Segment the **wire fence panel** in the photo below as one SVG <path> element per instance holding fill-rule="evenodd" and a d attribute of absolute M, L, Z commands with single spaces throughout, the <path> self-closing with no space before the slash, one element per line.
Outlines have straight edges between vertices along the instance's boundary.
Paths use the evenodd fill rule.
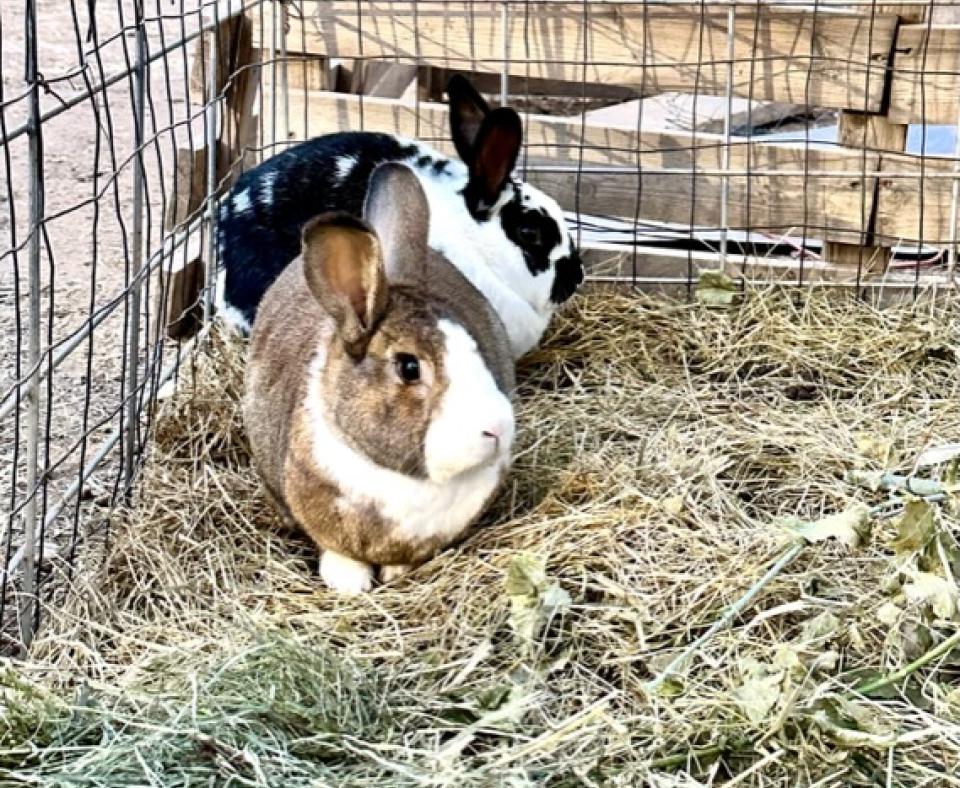
<path fill-rule="evenodd" d="M 306 2 L 264 7 L 265 23 L 253 27 L 253 44 L 270 63 L 278 57 L 275 19 L 282 16 L 285 73 L 284 112 L 270 111 L 262 150 L 343 128 L 368 128 L 418 137 L 451 151 L 442 86 L 451 71 L 465 72 L 492 98 L 504 92 L 515 106 L 528 109 L 523 174 L 573 213 L 590 258 L 606 257 L 607 246 L 629 246 L 629 260 L 608 267 L 619 280 L 690 280 L 702 264 L 734 262 L 736 272 L 803 283 L 822 282 L 909 289 L 946 280 L 938 266 L 952 258 L 956 219 L 956 61 L 958 10 L 955 3 L 831 2 L 511 2 Z M 317 76 L 333 61 L 352 64 L 350 90 L 327 73 L 326 89 Z M 401 91 L 386 91 L 366 74 L 409 75 Z M 658 265 L 636 247 L 652 243 L 660 250 Z M 276 99 L 266 84 L 268 106 Z"/>
<path fill-rule="evenodd" d="M 129 493 L 147 438 L 154 401 L 162 384 L 175 376 L 180 350 L 166 339 L 166 319 L 156 312 L 178 256 L 204 230 L 174 218 L 165 221 L 193 174 L 176 166 L 179 152 L 205 140 L 220 99 L 197 103 L 187 89 L 194 60 L 207 60 L 210 46 L 203 33 L 216 27 L 217 6 L 198 0 L 46 3 L 28 0 L 17 7 L 7 3 L 0 12 L 3 83 L 0 98 L 0 139 L 3 143 L 4 207 L 0 296 L 5 301 L 0 328 L 6 362 L 0 375 L 0 433 L 4 503 L 0 534 L 3 561 L 0 612 L 4 651 L 14 651 L 32 640 L 43 604 L 55 599 L 56 584 L 73 571 L 83 539 L 108 539 L 109 511 Z"/>
<path fill-rule="evenodd" d="M 703 270 L 720 269 L 735 279 L 852 287 L 883 294 L 954 284 L 960 156 L 960 3 L 925 0 L 625 2 L 310 0 L 25 0 L 0 7 L 0 135 L 3 181 L 0 191 L 0 335 L 5 363 L 0 371 L 0 636 L 4 653 L 27 647 L 58 589 L 84 559 L 84 540 L 109 540 L 110 513 L 132 493 L 158 403 L 176 383 L 178 367 L 215 309 L 217 205 L 241 171 L 299 141 L 340 130 L 371 130 L 414 137 L 454 156 L 444 87 L 452 73 L 465 74 L 492 103 L 508 103 L 522 113 L 525 140 L 519 175 L 555 198 L 567 213 L 593 280 L 691 292 Z"/>

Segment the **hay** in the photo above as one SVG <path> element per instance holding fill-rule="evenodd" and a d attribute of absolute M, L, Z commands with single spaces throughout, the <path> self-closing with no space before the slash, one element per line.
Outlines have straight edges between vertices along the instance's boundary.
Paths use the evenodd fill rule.
<path fill-rule="evenodd" d="M 854 550 L 831 537 L 808 545 L 761 589 L 756 582 L 797 540 L 796 525 L 888 498 L 849 480 L 850 471 L 911 471 L 922 449 L 960 437 L 960 326 L 947 309 L 931 306 L 882 311 L 836 294 L 751 292 L 740 307 L 721 310 L 604 291 L 583 296 L 557 323 L 551 338 L 520 370 L 518 457 L 508 487 L 470 540 L 390 587 L 360 599 L 334 598 L 319 583 L 312 546 L 283 529 L 263 499 L 247 462 L 238 407 L 243 348 L 215 333 L 185 375 L 178 398 L 163 406 L 137 504 L 114 517 L 110 552 L 79 573 L 64 604 L 45 612 L 46 626 L 28 665 L 1 674 L 5 707 L 19 709 L 0 725 L 0 774 L 33 785 L 701 785 L 949 785 L 960 767 L 960 700 L 957 653 L 945 639 L 956 631 L 957 516 L 950 502 L 873 509 L 871 539 Z M 753 586 L 756 593 L 692 654 L 684 651 Z M 844 535 L 842 518 L 813 530 Z M 872 683 L 870 698 L 854 690 Z"/>

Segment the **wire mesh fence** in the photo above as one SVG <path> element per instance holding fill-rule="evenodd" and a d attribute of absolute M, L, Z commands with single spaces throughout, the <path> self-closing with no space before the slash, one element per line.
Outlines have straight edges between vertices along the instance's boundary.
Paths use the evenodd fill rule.
<path fill-rule="evenodd" d="M 209 113 L 186 90 L 193 44 L 202 58 L 211 56 L 200 33 L 214 24 L 202 3 L 157 3 L 149 10 L 140 2 L 46 3 L 27 1 L 19 9 L 8 3 L 2 10 L 3 95 L 0 99 L 5 181 L 5 228 L 9 241 L 4 251 L 2 334 L 6 360 L 0 406 L 5 497 L 3 524 L 3 585 L 0 608 L 5 651 L 29 642 L 40 618 L 40 602 L 55 579 L 70 575 L 82 537 L 105 538 L 102 513 L 128 493 L 149 428 L 150 406 L 161 384 L 173 375 L 180 355 L 167 344 L 155 311 L 156 294 L 175 251 L 162 215 L 182 187 L 171 170 L 177 149 L 211 134 Z"/>
<path fill-rule="evenodd" d="M 240 171 L 301 140 L 341 130 L 375 130 L 416 138 L 453 155 L 444 87 L 451 73 L 464 73 L 484 95 L 522 111 L 525 144 L 518 175 L 554 197 L 564 207 L 593 280 L 692 291 L 702 270 L 719 268 L 737 280 L 773 280 L 797 286 L 848 286 L 883 294 L 952 286 L 956 259 L 960 139 L 960 7 L 951 2 L 745 0 L 597 2 L 415 2 L 223 0 L 71 0 L 67 3 L 27 0 L 0 8 L 0 129 L 4 171 L 0 334 L 6 362 L 0 374 L 0 477 L 3 489 L 0 627 L 5 652 L 29 645 L 45 604 L 56 604 L 56 589 L 83 558 L 83 540 L 109 538 L 110 510 L 133 489 L 139 459 L 148 448 L 152 414 L 190 352 L 185 343 L 214 311 L 217 210 Z"/>

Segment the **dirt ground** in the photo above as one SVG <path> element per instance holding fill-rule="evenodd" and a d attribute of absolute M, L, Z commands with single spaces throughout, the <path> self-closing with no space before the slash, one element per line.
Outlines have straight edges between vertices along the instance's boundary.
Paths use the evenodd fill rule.
<path fill-rule="evenodd" d="M 129 30 L 134 20 L 133 1 L 38 0 L 38 67 L 45 84 L 40 96 L 41 114 L 54 111 L 79 98 L 77 105 L 42 123 L 42 174 L 45 222 L 40 254 L 41 348 L 61 349 L 97 315 L 104 319 L 43 385 L 41 425 L 41 466 L 49 467 L 46 504 L 54 506 L 61 492 L 76 480 L 80 465 L 120 423 L 119 405 L 123 396 L 126 287 L 135 261 L 132 247 L 134 123 L 131 79 L 125 78 L 91 98 L 80 98 L 93 86 L 125 70 L 136 55 L 136 36 Z M 31 164 L 28 134 L 11 139 L 0 165 L 0 243 L 4 260 L 0 270 L 0 404 L 12 394 L 14 381 L 27 373 L 29 250 Z M 156 249 L 161 239 L 163 193 L 171 188 L 173 151 L 188 142 L 184 118 L 199 109 L 185 103 L 186 58 L 180 50 L 153 64 L 147 95 L 145 164 L 147 203 L 144 249 Z M 9 138 L 29 118 L 29 91 L 24 76 L 26 50 L 23 3 L 3 0 L 0 4 L 4 136 Z M 24 427 L 18 437 L 16 423 L 26 424 L 25 405 L 0 420 L 0 551 L 9 550 L 8 510 L 21 506 L 26 496 Z M 199 2 L 159 2 L 146 4 L 149 53 L 160 52 L 196 26 Z M 108 472 L 87 488 L 84 498 L 98 498 L 111 489 L 115 478 Z M 47 551 L 61 547 L 74 511 L 69 506 Z M 14 517 L 12 548 L 15 553 L 21 528 Z M 89 8 L 96 8 L 97 29 L 90 27 Z M 141 347 L 154 343 L 155 337 L 141 334 Z M 154 293 L 143 293 L 152 314 Z"/>

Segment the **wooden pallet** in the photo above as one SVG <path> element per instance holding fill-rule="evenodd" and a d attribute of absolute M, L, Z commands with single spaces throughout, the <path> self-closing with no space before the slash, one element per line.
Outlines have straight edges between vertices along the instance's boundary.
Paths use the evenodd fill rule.
<path fill-rule="evenodd" d="M 298 140 L 338 130 L 362 128 L 419 137 L 450 153 L 447 111 L 438 88 L 452 71 L 468 72 L 487 93 L 499 93 L 502 75 L 524 92 L 609 104 L 668 91 L 745 97 L 751 100 L 841 110 L 839 145 L 764 142 L 701 132 L 666 131 L 524 112 L 528 177 L 570 210 L 688 226 L 759 230 L 773 234 L 802 233 L 825 241 L 825 280 L 856 280 L 885 273 L 892 246 L 905 241 L 943 246 L 955 241 L 954 159 L 904 154 L 907 123 L 956 123 L 960 112 L 960 27 L 923 22 L 923 6 L 887 4 L 844 9 L 824 0 L 817 11 L 744 2 L 731 15 L 729 5 L 595 2 L 412 2 L 303 0 L 295 17 L 280 3 L 266 3 L 252 14 L 225 19 L 216 33 L 220 53 L 215 91 L 224 113 L 216 168 L 221 187 L 228 186 L 239 167 Z M 168 229 L 174 230 L 204 206 L 206 148 L 182 152 L 177 170 L 187 196 L 168 215 Z M 174 273 L 165 309 L 171 334 L 183 334 L 185 314 L 196 314 L 199 257 Z M 202 66 L 195 66 L 193 90 L 199 100 L 207 99 Z"/>

